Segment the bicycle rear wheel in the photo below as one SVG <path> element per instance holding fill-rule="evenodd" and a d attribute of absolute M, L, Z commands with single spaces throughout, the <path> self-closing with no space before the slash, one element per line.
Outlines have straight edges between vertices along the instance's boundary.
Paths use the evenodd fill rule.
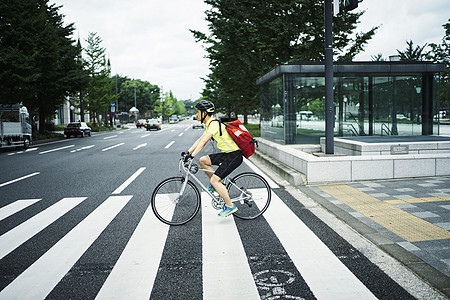
<path fill-rule="evenodd" d="M 250 172 L 246 172 L 237 175 L 228 183 L 227 188 L 229 194 L 232 202 L 238 207 L 238 211 L 234 213 L 235 216 L 242 219 L 253 219 L 263 214 L 267 209 L 271 200 L 271 188 L 265 179 L 261 176 L 255 173 Z"/>
<path fill-rule="evenodd" d="M 172 177 L 161 182 L 155 189 L 152 195 L 151 203 L 154 214 L 161 222 L 171 225 L 181 225 L 186 223 L 193 219 L 198 212 L 200 207 L 200 194 L 197 187 L 190 181 L 188 181 L 182 195 L 180 197 L 180 192 L 186 178 L 180 177 Z"/>

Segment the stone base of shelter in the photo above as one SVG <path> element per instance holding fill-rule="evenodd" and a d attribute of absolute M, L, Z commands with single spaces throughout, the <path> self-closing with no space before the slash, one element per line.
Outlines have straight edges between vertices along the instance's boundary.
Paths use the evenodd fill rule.
<path fill-rule="evenodd" d="M 399 154 L 406 152 L 405 147 L 390 148 L 393 145 L 384 145 L 389 153 L 387 154 L 381 150 L 377 153 L 366 154 L 352 155 L 344 155 L 340 152 L 333 155 L 324 155 L 319 145 L 281 145 L 262 138 L 258 138 L 259 147 L 256 154 L 260 154 L 260 158 L 269 157 L 266 161 L 270 164 L 280 164 L 279 171 L 281 173 L 284 165 L 302 174 L 302 181 L 306 184 L 311 184 L 345 182 L 369 180 L 395 179 L 419 177 L 450 176 L 450 142 L 443 141 L 435 142 L 430 142 L 428 152 L 424 149 L 418 150 L 426 146 L 408 142 L 408 154 Z M 288 174 L 286 179 L 293 184 L 299 184 L 299 180 Z M 340 138 L 335 138 L 335 146 L 340 143 Z M 373 146 L 383 147 L 374 142 Z M 391 154 L 393 150 L 395 154 Z"/>

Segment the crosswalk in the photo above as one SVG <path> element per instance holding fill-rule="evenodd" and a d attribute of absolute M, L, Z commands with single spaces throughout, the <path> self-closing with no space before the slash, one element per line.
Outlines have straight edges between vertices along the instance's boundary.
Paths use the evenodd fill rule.
<path fill-rule="evenodd" d="M 104 299 L 282 299 L 377 299 L 374 295 L 282 200 L 274 191 L 271 205 L 262 218 L 250 221 L 244 221 L 232 218 L 217 218 L 217 211 L 212 208 L 209 197 L 202 192 L 202 206 L 198 216 L 185 226 L 170 227 L 157 220 L 150 206 L 146 208 L 119 257 L 113 262 L 106 278 L 97 292 L 88 298 Z M 35 261 L 14 278 L 8 279 L 8 283 L 0 292 L 0 299 L 45 299 L 70 271 L 84 253 L 92 247 L 99 247 L 93 244 L 130 201 L 134 197 L 130 195 L 111 195 L 51 246 Z M 0 261 L 9 259 L 9 254 L 67 213 L 90 199 L 86 197 L 68 197 L 56 202 L 0 236 Z M 41 199 L 20 199 L 0 209 L 0 224 L 9 217 L 45 200 Z M 186 291 L 177 291 L 176 286 L 187 286 Z M 172 291 L 170 295 L 159 292 L 168 289 Z M 189 272 L 192 278 L 181 276 Z M 178 257 L 175 253 L 183 253 L 183 258 Z M 196 276 L 202 279 L 199 283 L 195 280 Z M 182 270 L 183 262 L 188 270 Z M 194 247 L 200 243 L 199 251 Z"/>

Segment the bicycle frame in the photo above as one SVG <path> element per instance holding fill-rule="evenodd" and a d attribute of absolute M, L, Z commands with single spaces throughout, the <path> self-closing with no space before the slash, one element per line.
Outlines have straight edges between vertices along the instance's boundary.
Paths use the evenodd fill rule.
<path fill-rule="evenodd" d="M 181 225 L 186 223 L 193 219 L 201 207 L 202 195 L 199 190 L 199 186 L 208 194 L 211 199 L 211 204 L 213 208 L 218 210 L 222 209 L 225 204 L 223 199 L 216 192 L 210 192 L 195 174 L 199 171 L 209 172 L 208 176 L 216 171 L 211 170 L 201 169 L 192 161 L 185 162 L 181 159 L 179 165 L 179 170 L 182 176 L 176 177 L 171 177 L 161 181 L 153 191 L 151 201 L 152 209 L 158 219 L 164 223 L 171 225 Z M 265 179 L 260 175 L 250 172 L 244 172 L 232 177 L 226 176 L 222 181 L 231 197 L 231 201 L 238 207 L 238 211 L 234 214 L 237 218 L 247 220 L 255 219 L 266 211 L 270 203 L 271 195 L 271 188 Z M 173 214 L 179 203 L 182 203 L 175 218 Z M 191 181 L 189 177 L 194 178 Z"/>
<path fill-rule="evenodd" d="M 202 171 L 211 173 L 215 172 L 210 170 L 204 169 L 199 169 L 195 163 L 194 165 L 195 173 L 191 169 L 193 165 L 193 160 L 185 164 L 180 158 L 179 169 L 182 174 L 184 171 L 184 176 L 185 180 L 179 195 L 182 196 L 190 175 L 196 183 L 200 185 L 203 190 L 215 201 L 223 201 L 221 198 L 216 196 L 209 191 L 195 175 L 198 171 Z M 247 192 L 240 188 L 231 180 L 226 176 L 221 182 L 226 186 L 229 181 L 233 185 L 240 191 L 247 196 Z M 241 197 L 242 198 L 236 198 L 230 199 L 233 201 L 246 201 L 246 196 L 245 198 Z"/>

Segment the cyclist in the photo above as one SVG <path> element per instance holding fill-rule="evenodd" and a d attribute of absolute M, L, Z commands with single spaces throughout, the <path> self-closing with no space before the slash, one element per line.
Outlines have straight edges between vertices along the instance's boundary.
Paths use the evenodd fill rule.
<path fill-rule="evenodd" d="M 219 166 L 214 173 L 209 172 L 205 172 L 210 180 L 210 191 L 216 191 L 224 201 L 225 204 L 218 216 L 223 217 L 230 215 L 238 210 L 235 204 L 231 202 L 230 197 L 226 188 L 220 181 L 227 176 L 241 164 L 243 160 L 243 156 L 241 151 L 228 133 L 224 125 L 213 118 L 212 115 L 215 109 L 214 104 L 206 100 L 200 100 L 196 106 L 197 112 L 196 116 L 199 121 L 206 125 L 206 129 L 202 136 L 190 147 L 188 151 L 182 153 L 186 161 L 195 157 L 204 147 L 208 141 L 212 138 L 217 142 L 217 146 L 221 151 L 221 153 L 216 153 L 203 156 L 199 159 L 200 166 L 204 169 L 213 171 L 212 165 L 217 165 Z M 221 131 L 219 126 L 222 126 Z"/>

